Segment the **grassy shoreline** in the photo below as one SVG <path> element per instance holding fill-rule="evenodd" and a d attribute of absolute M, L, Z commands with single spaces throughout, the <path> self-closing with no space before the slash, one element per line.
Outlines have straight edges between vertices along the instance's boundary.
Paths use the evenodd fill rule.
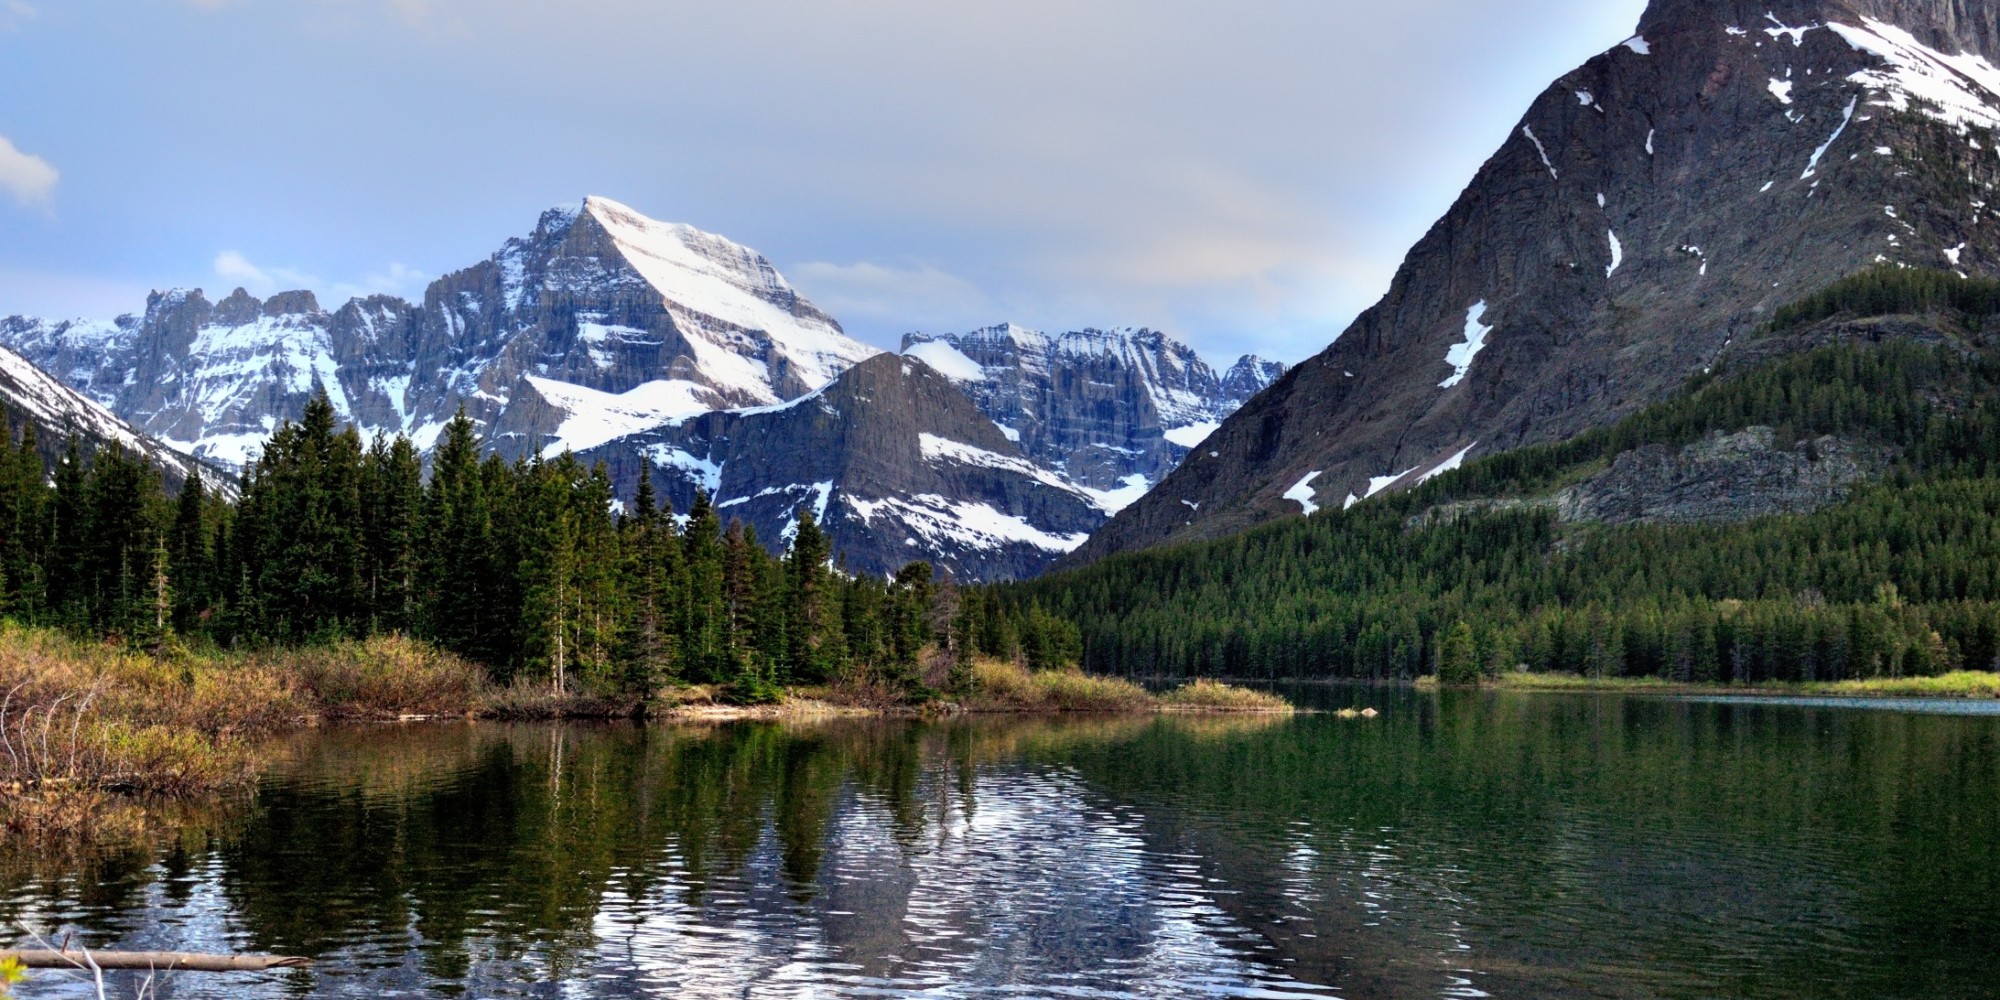
<path fill-rule="evenodd" d="M 1734 694 L 1767 697 L 1830 698 L 1917 698 L 1983 700 L 2000 698 L 2000 672 L 1959 671 L 1931 677 L 1881 678 L 1832 682 L 1773 682 L 1754 684 L 1736 684 L 1724 682 L 1678 682 L 1649 677 L 1629 678 L 1594 678 L 1580 675 L 1515 672 L 1505 673 L 1480 685 L 1486 689 L 1541 692 L 1632 693 L 1671 695 L 1705 695 Z M 1422 678 L 1416 684 L 1421 689 L 1434 690 L 1440 687 L 1434 678 Z"/>
<path fill-rule="evenodd" d="M 720 688 L 675 687 L 650 700 L 553 693 L 542 687 L 497 688 L 471 663 L 407 639 L 381 638 L 311 649 L 244 653 L 137 653 L 119 645 L 82 643 L 52 630 L 24 628 L 0 620 L 0 840 L 112 829 L 144 818 L 121 818 L 136 801 L 192 801 L 245 789 L 282 753 L 283 735 L 327 723 L 639 718 L 668 722 L 809 721 L 865 717 L 942 717 L 965 714 L 1284 714 L 1294 709 L 1280 698 L 1211 682 L 1196 682 L 1157 696 L 1130 682 L 1067 671 L 1032 672 L 1015 664 L 987 661 L 974 664 L 963 690 L 914 702 L 878 685 L 854 683 L 788 691 L 773 705 L 728 705 Z"/>

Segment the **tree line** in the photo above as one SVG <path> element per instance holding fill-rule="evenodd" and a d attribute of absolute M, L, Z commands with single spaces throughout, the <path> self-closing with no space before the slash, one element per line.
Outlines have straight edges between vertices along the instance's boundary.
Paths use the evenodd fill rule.
<path fill-rule="evenodd" d="M 1410 678 L 1439 672 L 1456 681 L 1514 667 L 1605 676 L 1651 676 L 1687 681 L 1836 680 L 2000 667 L 2000 357 L 1962 345 L 1933 347 L 1890 341 L 1838 345 L 1783 359 L 1754 371 L 1703 380 L 1682 396 L 1561 444 L 1521 449 L 1478 461 L 1405 494 L 1269 525 L 1233 539 L 1120 556 L 1071 573 L 996 589 L 998 600 L 1079 623 L 1087 668 L 1112 674 L 1176 676 Z M 1690 443 L 1711 432 L 1775 426 L 1781 442 L 1811 443 L 1829 434 L 1892 454 L 1891 471 L 1829 509 L 1725 524 L 1562 524 L 1547 506 L 1483 503 L 1439 510 L 1452 502 L 1534 498 L 1583 479 L 1633 447 Z"/>
<path fill-rule="evenodd" d="M 30 426 L 0 438 L 0 614 L 153 649 L 169 644 L 227 649 L 316 644 L 390 633 L 414 636 L 483 664 L 496 683 L 541 683 L 559 692 L 647 694 L 676 683 L 724 684 L 744 699 L 768 699 L 784 686 L 863 679 L 912 698 L 953 680 L 972 656 L 1020 657 L 1043 667 L 1076 656 L 1075 629 L 1038 612 L 1011 612 L 916 561 L 887 579 L 844 573 L 812 511 L 802 509 L 777 552 L 701 495 L 684 515 L 660 502 L 648 475 L 629 504 L 617 504 L 604 466 L 585 467 L 571 455 L 508 461 L 486 453 L 463 412 L 446 426 L 428 467 L 407 437 L 364 439 L 338 418 L 323 392 L 308 404 L 300 420 L 280 426 L 238 482 L 233 501 L 195 476 L 170 496 L 158 470 L 113 447 L 85 455 L 73 439 L 51 473 Z"/>

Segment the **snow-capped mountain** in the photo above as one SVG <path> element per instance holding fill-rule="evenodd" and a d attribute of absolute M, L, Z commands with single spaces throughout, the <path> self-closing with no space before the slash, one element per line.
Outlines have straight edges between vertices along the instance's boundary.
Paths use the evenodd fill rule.
<path fill-rule="evenodd" d="M 1087 330 L 1050 335 L 1009 323 L 961 334 L 907 334 L 903 339 L 903 354 L 921 359 L 952 380 L 1029 458 L 1098 493 L 1116 511 L 1163 478 L 1227 416 L 1283 374 L 1284 365 L 1247 355 L 1221 376 L 1189 347 L 1153 330 Z"/>
<path fill-rule="evenodd" d="M 1687 379 L 1760 347 L 1757 334 L 1774 309 L 1854 272 L 1877 266 L 1929 267 L 1992 275 L 2000 265 L 2000 239 L 1992 209 L 2000 171 L 2000 14 L 1985 0 L 1653 0 L 1634 36 L 1591 59 L 1543 92 L 1455 204 L 1412 249 L 1384 297 L 1319 355 L 1297 366 L 1231 418 L 1175 473 L 1099 531 L 1073 560 L 1231 533 L 1273 518 L 1338 508 L 1420 482 L 1465 460 L 1602 426 L 1681 387 Z"/>
<path fill-rule="evenodd" d="M 259 299 L 240 289 L 215 302 L 198 290 L 154 292 L 142 313 L 107 322 L 0 319 L 0 341 L 152 437 L 231 468 L 245 465 L 280 422 L 297 417 L 322 388 L 341 417 L 368 435 L 406 433 L 425 451 L 462 405 L 495 451 L 512 458 L 573 452 L 612 464 L 620 497 L 629 498 L 645 469 L 684 511 L 701 488 L 776 546 L 801 502 L 817 502 L 854 567 L 874 571 L 926 558 L 972 580 L 1033 575 L 1159 479 L 1223 417 L 1278 376 L 1281 366 L 1247 357 L 1221 376 L 1185 346 L 1151 330 L 1044 335 L 1010 326 L 956 336 L 909 336 L 904 359 L 850 339 L 756 251 L 688 226 L 659 222 L 605 198 L 544 212 L 530 234 L 508 241 L 488 259 L 434 281 L 418 303 L 377 295 L 327 310 L 306 290 Z"/>
<path fill-rule="evenodd" d="M 579 452 L 584 461 L 606 461 L 621 496 L 629 496 L 643 474 L 684 514 L 700 489 L 713 497 L 724 520 L 741 520 L 769 544 L 783 545 L 790 539 L 799 509 L 812 509 L 850 572 L 882 574 L 921 558 L 952 572 L 959 581 L 1021 579 L 1035 574 L 1078 545 L 1110 515 L 1101 497 L 1031 460 L 973 405 L 953 380 L 915 359 L 881 355 L 853 367 L 820 390 L 781 405 L 713 412 L 627 434 Z M 616 410 L 586 409 L 569 418 L 597 429 L 617 420 Z M 581 436 L 585 429 L 565 423 L 566 433 Z"/>
<path fill-rule="evenodd" d="M 17 445 L 24 430 L 31 428 L 39 453 L 53 464 L 66 449 L 70 438 L 75 438 L 85 454 L 106 447 L 117 447 L 162 469 L 169 488 L 177 489 L 193 472 L 200 471 L 206 484 L 230 493 L 234 486 L 214 469 L 202 467 L 197 461 L 136 430 L 94 401 L 73 390 L 13 352 L 0 347 L 0 441 L 10 448 Z"/>
<path fill-rule="evenodd" d="M 426 448 L 460 405 L 503 444 L 529 430 L 507 422 L 509 406 L 528 379 L 644 399 L 661 420 L 733 406 L 770 405 L 821 387 L 840 371 L 880 351 L 846 337 L 834 321 L 796 293 L 768 261 L 752 250 L 688 226 L 655 222 L 616 202 L 595 198 L 544 213 L 531 235 L 509 241 L 494 257 L 432 283 L 420 306 L 387 296 L 359 299 L 327 313 L 309 292 L 289 292 L 261 301 L 240 290 L 213 304 L 199 290 L 154 293 L 144 313 L 110 322 L 53 323 L 16 317 L 0 321 L 0 345 L 9 346 L 150 433 L 204 457 L 240 466 L 280 420 L 296 417 L 317 387 L 325 387 L 341 417 L 368 432 L 406 433 Z"/>

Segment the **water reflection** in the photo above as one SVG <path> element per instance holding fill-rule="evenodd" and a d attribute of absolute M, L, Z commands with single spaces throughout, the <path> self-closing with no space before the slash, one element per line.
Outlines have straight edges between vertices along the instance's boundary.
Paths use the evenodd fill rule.
<path fill-rule="evenodd" d="M 99 945 L 304 953 L 324 960 L 312 972 L 170 982 L 168 996 L 781 997 L 873 996 L 1278 997 L 1941 997 L 1986 995 L 1984 961 L 2000 944 L 2000 722 L 1784 706 L 1693 704 L 1641 699 L 1498 696 L 1419 698 L 1396 692 L 1351 692 L 1386 709 L 1381 720 L 1025 720 L 676 728 L 475 725 L 334 731 L 303 736 L 253 804 L 177 818 L 161 842 L 67 862 L 11 858 L 0 877 L 0 917 L 76 927 Z M 40 983 L 25 996 L 67 995 Z"/>

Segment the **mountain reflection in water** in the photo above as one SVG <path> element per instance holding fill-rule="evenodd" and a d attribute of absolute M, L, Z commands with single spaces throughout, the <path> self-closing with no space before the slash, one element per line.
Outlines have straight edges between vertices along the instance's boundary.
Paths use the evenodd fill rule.
<path fill-rule="evenodd" d="M 257 977 L 173 977 L 165 996 L 953 997 L 1945 997 L 1990 995 L 1985 963 L 2000 945 L 2000 720 L 1605 697 L 1361 693 L 1386 711 L 1380 720 L 1133 718 L 688 727 L 467 725 L 336 730 L 302 735 L 253 801 L 172 817 L 148 844 L 73 858 L 9 857 L 0 869 L 0 919 L 69 928 L 93 946 L 310 954 L 318 968 Z M 42 976 L 22 996 L 83 996 Z"/>

